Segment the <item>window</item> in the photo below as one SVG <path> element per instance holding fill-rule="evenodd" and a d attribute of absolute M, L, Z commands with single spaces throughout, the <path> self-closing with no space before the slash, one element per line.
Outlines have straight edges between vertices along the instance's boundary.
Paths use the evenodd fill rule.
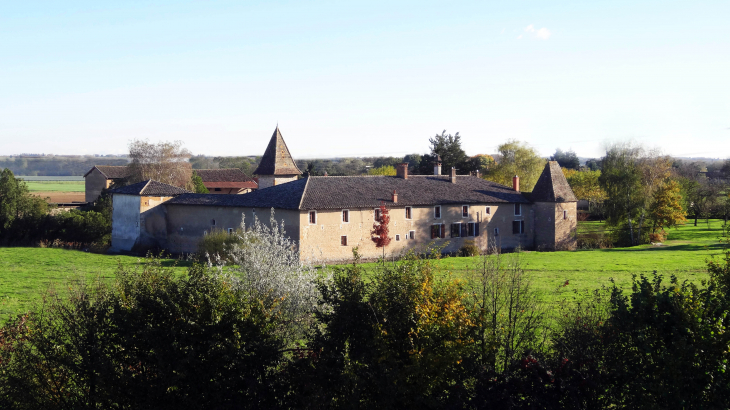
<path fill-rule="evenodd" d="M 415 232 L 414 230 L 410 230 L 408 235 L 409 237 L 409 239 L 415 239 Z"/>
<path fill-rule="evenodd" d="M 520 216 L 521 214 L 521 205 L 520 203 L 516 203 L 514 206 L 515 210 L 515 216 Z"/>
<path fill-rule="evenodd" d="M 380 208 L 376 208 L 374 211 L 374 219 L 375 221 L 379 221 L 380 219 Z"/>
<path fill-rule="evenodd" d="M 563 218 L 564 220 L 568 219 L 567 214 L 567 210 L 564 210 L 563 213 Z"/>
<path fill-rule="evenodd" d="M 395 235 L 395 240 L 398 241 L 400 241 L 400 235 L 398 234 Z"/>
<path fill-rule="evenodd" d="M 469 216 L 469 206 L 465 205 L 463 205 L 462 208 L 462 217 L 465 218 Z"/>
<path fill-rule="evenodd" d="M 309 224 L 316 224 L 316 211 L 309 211 Z"/>
<path fill-rule="evenodd" d="M 491 213 L 491 207 L 489 206 L 488 205 L 485 209 L 485 213 L 486 215 L 490 215 Z"/>
<path fill-rule="evenodd" d="M 347 246 L 347 236 L 343 236 L 345 235 L 341 236 L 341 246 Z"/>
<path fill-rule="evenodd" d="M 461 223 L 453 223 L 455 224 L 451 224 L 451 237 L 453 238 L 457 238 L 461 236 Z"/>
<path fill-rule="evenodd" d="M 227 230 L 228 234 L 233 234 L 233 228 L 228 228 Z"/>
<path fill-rule="evenodd" d="M 411 207 L 405 207 L 405 219 L 412 219 L 412 211 Z"/>
<path fill-rule="evenodd" d="M 441 218 L 441 206 L 435 206 L 434 209 L 434 218 L 439 219 Z"/>
<path fill-rule="evenodd" d="M 524 221 L 519 221 L 515 220 L 517 221 L 513 221 L 513 234 L 523 234 L 524 232 Z"/>
<path fill-rule="evenodd" d="M 211 226 L 216 226 L 216 221 L 217 220 L 213 219 L 211 221 Z"/>
<path fill-rule="evenodd" d="M 214 191 L 219 192 L 221 191 L 221 188 L 214 188 Z"/>
<path fill-rule="evenodd" d="M 494 234 L 495 238 L 497 236 L 499 236 L 499 228 L 494 228 Z"/>
<path fill-rule="evenodd" d="M 342 210 L 342 222 L 345 223 L 349 223 L 349 210 Z"/>
<path fill-rule="evenodd" d="M 468 236 L 479 236 L 480 232 L 480 224 L 477 222 L 471 222 L 469 223 L 468 224 Z"/>
<path fill-rule="evenodd" d="M 443 224 L 433 224 L 431 230 L 431 237 L 432 239 L 439 238 L 445 238 L 445 225 Z"/>

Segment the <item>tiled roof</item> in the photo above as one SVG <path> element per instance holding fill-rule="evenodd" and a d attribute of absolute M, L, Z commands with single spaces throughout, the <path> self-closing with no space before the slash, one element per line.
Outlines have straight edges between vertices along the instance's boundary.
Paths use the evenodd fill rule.
<path fill-rule="evenodd" d="M 302 173 L 297 166 L 290 153 L 277 126 L 272 136 L 258 167 L 253 173 L 257 175 L 301 175 Z"/>
<path fill-rule="evenodd" d="M 307 181 L 305 178 L 295 181 L 241 195 L 189 194 L 181 195 L 164 203 L 167 205 L 186 205 L 209 206 L 223 207 L 227 206 L 236 207 L 275 208 L 280 209 L 298 209 L 299 205 Z"/>
<path fill-rule="evenodd" d="M 174 186 L 151 180 L 146 180 L 130 185 L 108 191 L 113 194 L 121 194 L 145 196 L 175 196 L 187 193 L 191 192 L 190 191 Z"/>
<path fill-rule="evenodd" d="M 394 189 L 398 195 L 397 206 L 449 204 L 504 203 L 529 203 L 524 196 L 508 187 L 472 176 L 457 176 L 456 183 L 451 183 L 448 176 L 410 176 L 407 180 L 393 176 L 318 177 L 312 177 L 282 184 L 243 195 L 234 196 L 186 194 L 167 202 L 167 204 L 251 207 L 294 209 L 332 209 L 376 207 L 382 202 L 393 207 L 392 196 Z"/>
<path fill-rule="evenodd" d="M 546 165 L 535 186 L 530 196 L 531 201 L 536 202 L 576 202 L 577 200 L 564 175 L 557 161 L 549 161 Z"/>
<path fill-rule="evenodd" d="M 121 179 L 127 177 L 129 173 L 127 166 L 118 166 L 100 165 L 96 165 L 83 176 L 85 177 L 95 169 L 99 170 L 107 179 Z"/>
<path fill-rule="evenodd" d="M 258 189 L 258 183 L 248 176 L 238 168 L 229 168 L 227 169 L 198 169 L 194 170 L 201 178 L 206 188 L 243 188 Z"/>

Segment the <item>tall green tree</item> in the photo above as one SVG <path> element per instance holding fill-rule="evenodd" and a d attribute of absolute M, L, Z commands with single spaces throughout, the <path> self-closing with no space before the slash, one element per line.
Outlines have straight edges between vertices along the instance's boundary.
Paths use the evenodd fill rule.
<path fill-rule="evenodd" d="M 191 182 L 194 189 L 194 192 L 200 194 L 206 194 L 210 193 L 208 189 L 206 188 L 202 179 L 197 173 L 198 172 L 193 171 L 191 179 Z"/>
<path fill-rule="evenodd" d="M 521 190 L 527 192 L 532 191 L 545 165 L 545 159 L 540 157 L 534 148 L 523 142 L 511 140 L 499 146 L 498 149 L 501 159 L 498 164 L 489 171 L 486 178 L 498 183 L 511 186 L 512 178 L 517 174 L 520 178 Z"/>
<path fill-rule="evenodd" d="M 25 183 L 21 180 L 15 177 L 13 172 L 6 168 L 0 174 L 0 235 L 4 235 L 12 226 L 17 221 L 26 218 L 34 218 L 39 217 L 47 213 L 49 209 L 47 202 L 38 196 L 31 195 Z"/>
<path fill-rule="evenodd" d="M 441 157 L 443 169 L 447 171 L 454 167 L 461 173 L 472 171 L 469 159 L 465 152 L 461 147 L 461 138 L 458 132 L 452 136 L 451 134 L 446 134 L 446 129 L 441 134 L 429 139 L 431 146 L 431 156 L 435 158 L 437 155 Z"/>
<path fill-rule="evenodd" d="M 638 166 L 638 161 L 642 153 L 641 148 L 623 144 L 616 144 L 608 148 L 605 156 L 602 160 L 602 171 L 599 182 L 606 194 L 605 207 L 607 222 L 613 226 L 627 225 L 631 244 L 636 244 L 638 240 L 635 234 L 635 229 L 644 201 L 642 196 L 643 192 L 641 185 L 641 171 Z"/>
<path fill-rule="evenodd" d="M 557 161 L 559 165 L 563 168 L 579 170 L 580 166 L 580 161 L 575 152 L 571 150 L 568 151 L 564 151 L 558 148 L 553 156 L 551 156 L 550 160 Z"/>

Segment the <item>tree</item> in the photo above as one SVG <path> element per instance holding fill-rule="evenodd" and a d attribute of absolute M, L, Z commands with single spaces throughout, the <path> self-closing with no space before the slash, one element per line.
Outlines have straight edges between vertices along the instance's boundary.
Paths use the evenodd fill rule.
<path fill-rule="evenodd" d="M 606 199 L 606 194 L 601 187 L 599 181 L 601 171 L 597 170 L 596 171 L 586 170 L 580 171 L 562 168 L 563 172 L 571 188 L 578 199 L 589 201 L 589 209 L 592 210 L 600 205 Z"/>
<path fill-rule="evenodd" d="M 571 150 L 567 151 L 562 151 L 559 147 L 553 156 L 549 157 L 551 161 L 557 161 L 559 165 L 563 168 L 578 170 L 580 167 L 580 161 L 577 156 L 575 152 Z"/>
<path fill-rule="evenodd" d="M 392 238 L 388 237 L 389 229 L 389 224 L 390 220 L 388 208 L 383 204 L 381 203 L 378 214 L 375 219 L 371 233 L 371 238 L 372 240 L 378 248 L 383 248 L 383 263 L 385 259 L 385 248 L 390 242 Z"/>
<path fill-rule="evenodd" d="M 421 162 L 422 156 L 419 154 L 410 154 L 405 156 L 404 155 L 403 161 L 404 163 L 408 163 L 409 171 L 413 173 L 417 173 Z"/>
<path fill-rule="evenodd" d="M 525 143 L 514 140 L 511 140 L 506 143 L 499 145 L 498 150 L 502 158 L 497 165 L 487 173 L 487 179 L 504 185 L 511 186 L 512 182 L 512 178 L 517 174 L 520 178 L 521 191 L 529 192 L 533 189 L 545 165 L 545 159 L 541 158 L 534 149 Z"/>
<path fill-rule="evenodd" d="M 637 164 L 642 152 L 641 148 L 625 144 L 615 144 L 607 149 L 606 155 L 602 160 L 602 171 L 599 181 L 606 194 L 605 206 L 607 221 L 611 226 L 619 226 L 624 223 L 628 226 L 631 246 L 637 244 L 634 229 L 644 203 L 641 182 L 641 172 Z"/>
<path fill-rule="evenodd" d="M 25 183 L 21 180 L 15 177 L 13 172 L 6 168 L 0 174 L 0 236 L 5 236 L 6 232 L 11 228 L 16 221 L 24 219 L 31 219 L 39 217 L 48 213 L 49 206 L 45 200 L 30 193 Z"/>
<path fill-rule="evenodd" d="M 588 159 L 587 161 L 586 159 L 585 167 L 592 171 L 601 170 L 601 163 L 599 159 Z"/>
<path fill-rule="evenodd" d="M 659 228 L 663 233 L 665 227 L 672 227 L 677 224 L 685 222 L 684 210 L 682 206 L 681 188 L 678 182 L 673 180 L 667 180 L 654 192 L 654 201 L 650 209 L 650 217 L 653 222 L 653 233 Z"/>
<path fill-rule="evenodd" d="M 191 183 L 194 189 L 194 192 L 200 194 L 206 194 L 210 193 L 208 189 L 206 188 L 202 179 L 197 173 L 198 172 L 192 171 Z"/>
<path fill-rule="evenodd" d="M 453 167 L 464 173 L 472 170 L 465 152 L 461 147 L 461 138 L 458 132 L 455 135 L 447 134 L 445 129 L 441 134 L 429 139 L 431 146 L 431 155 L 434 159 L 437 155 L 441 157 L 443 169 L 449 170 Z"/>
<path fill-rule="evenodd" d="M 368 175 L 381 175 L 392 176 L 396 175 L 396 169 L 392 166 L 388 165 L 384 165 L 384 166 L 369 169 L 368 171 Z"/>
<path fill-rule="evenodd" d="M 130 173 L 128 183 L 134 183 L 150 179 L 164 183 L 188 189 L 192 189 L 192 166 L 188 161 L 192 154 L 184 148 L 181 141 L 153 143 L 141 140 L 133 140 L 129 146 L 129 154 L 131 161 L 128 166 Z"/>
<path fill-rule="evenodd" d="M 479 154 L 470 158 L 471 163 L 472 163 L 471 167 L 474 171 L 478 170 L 483 174 L 485 174 L 492 168 L 496 165 L 495 159 L 490 155 L 483 154 Z"/>

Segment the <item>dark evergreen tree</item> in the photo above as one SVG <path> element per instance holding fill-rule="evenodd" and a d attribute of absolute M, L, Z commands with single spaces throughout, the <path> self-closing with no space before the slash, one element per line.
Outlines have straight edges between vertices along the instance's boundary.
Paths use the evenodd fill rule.
<path fill-rule="evenodd" d="M 559 165 L 563 168 L 579 170 L 580 166 L 580 161 L 577 156 L 575 152 L 571 150 L 567 151 L 562 151 L 559 147 L 553 156 L 549 157 L 551 161 L 557 161 Z"/>

